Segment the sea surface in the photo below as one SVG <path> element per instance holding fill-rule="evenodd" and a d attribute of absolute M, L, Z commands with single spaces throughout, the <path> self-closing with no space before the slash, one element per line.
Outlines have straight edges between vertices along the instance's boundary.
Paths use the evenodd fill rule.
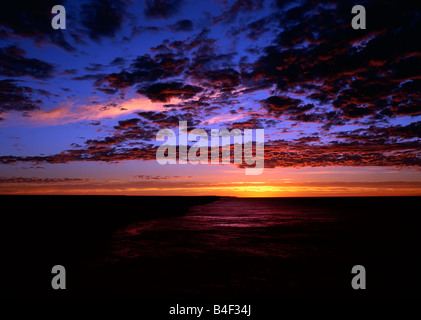
<path fill-rule="evenodd" d="M 362 198 L 229 198 L 137 197 L 100 197 L 24 198 L 3 197 L 2 201 L 17 202 L 26 201 L 25 208 L 40 208 L 39 212 L 11 212 L 3 225 L 6 249 L 5 272 L 10 296 L 20 298 L 130 298 L 148 300 L 200 299 L 217 300 L 354 299 L 399 298 L 419 298 L 420 270 L 419 253 L 420 235 L 418 221 L 420 198 L 414 197 Z M 67 289 L 59 292 L 50 289 L 51 268 L 56 263 L 66 267 Z M 366 268 L 366 290 L 354 290 L 350 284 L 354 275 L 350 271 L 355 264 Z M 67 205 L 74 213 L 41 208 L 47 200 L 58 207 Z"/>

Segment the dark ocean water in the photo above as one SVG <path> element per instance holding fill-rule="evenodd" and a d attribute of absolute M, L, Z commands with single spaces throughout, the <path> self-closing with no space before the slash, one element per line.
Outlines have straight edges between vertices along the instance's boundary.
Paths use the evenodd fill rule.
<path fill-rule="evenodd" d="M 20 225 L 20 234 L 8 233 L 6 273 L 22 280 L 6 281 L 15 296 L 57 298 L 133 298 L 159 300 L 164 299 L 289 299 L 350 298 L 354 299 L 377 298 L 419 298 L 419 252 L 420 234 L 417 222 L 419 198 L 223 198 L 213 201 L 194 202 L 191 198 L 176 198 L 177 201 L 161 198 L 145 201 L 143 197 L 107 199 L 108 204 L 85 204 L 76 196 L 72 200 L 74 206 L 80 203 L 78 214 L 64 213 L 41 220 L 35 218 L 23 215 L 18 219 L 8 219 L 9 226 Z M 62 264 L 66 267 L 68 288 L 65 292 L 52 291 L 49 287 L 51 266 L 55 264 Z M 351 270 L 354 265 L 364 265 L 367 273 L 367 290 L 354 290 L 351 286 Z M 89 217 L 89 209 L 93 208 L 115 211 L 114 216 L 108 212 Z M 33 267 L 26 278 L 19 277 L 25 264 Z M 13 289 L 13 282 L 24 286 L 23 282 L 30 285 L 27 291 Z M 139 212 L 135 212 L 134 204 L 138 204 Z M 32 200 L 37 202 L 39 206 L 44 200 Z M 124 211 L 130 209 L 130 218 Z"/>
<path fill-rule="evenodd" d="M 320 233 L 331 228 L 335 223 L 338 228 L 338 216 L 328 210 L 316 208 L 310 209 L 304 206 L 292 205 L 281 199 L 254 199 L 224 198 L 218 201 L 208 204 L 191 208 L 186 215 L 176 217 L 156 219 L 136 222 L 118 230 L 113 236 L 111 255 L 108 261 L 120 261 L 140 257 L 168 257 L 180 255 L 192 256 L 211 254 L 249 256 L 268 258 L 303 258 L 318 249 L 309 239 L 316 236 L 320 239 Z M 329 247 L 323 247 L 323 254 L 329 254 Z"/>

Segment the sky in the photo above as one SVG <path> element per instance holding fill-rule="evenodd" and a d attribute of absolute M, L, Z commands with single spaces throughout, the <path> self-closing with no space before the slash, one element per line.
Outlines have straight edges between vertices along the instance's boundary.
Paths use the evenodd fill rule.
<path fill-rule="evenodd" d="M 421 118 L 421 1 L 366 1 L 200 0 L 130 0 L 40 1 L 14 0 L 0 3 L 0 194 L 197 195 L 213 195 L 247 197 L 318 196 L 390 196 L 421 195 L 420 144 Z M 164 142 L 155 141 L 158 130 L 166 129 L 178 130 L 179 121 L 188 121 L 188 130 L 203 129 L 208 133 L 213 129 L 264 129 L 264 171 L 259 175 L 245 175 L 245 164 L 159 164 L 156 159 L 157 148 Z M 366 29 L 353 30 L 351 8 L 358 3 L 366 8 Z M 53 5 L 63 5 L 66 11 L 66 29 L 52 29 Z"/>

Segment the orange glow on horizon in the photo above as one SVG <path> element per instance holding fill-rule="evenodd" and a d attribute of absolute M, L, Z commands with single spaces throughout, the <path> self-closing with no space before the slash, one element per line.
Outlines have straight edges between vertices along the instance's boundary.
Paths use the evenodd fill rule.
<path fill-rule="evenodd" d="M 20 177 L 0 178 L 0 194 L 56 195 L 117 195 L 140 196 L 221 196 L 244 197 L 325 197 L 358 196 L 421 196 L 421 182 L 413 177 L 421 172 L 410 169 L 405 170 L 376 168 L 355 168 L 349 167 L 331 168 L 283 169 L 269 169 L 257 176 L 246 176 L 243 171 L 231 166 L 184 166 L 157 166 L 152 162 L 141 163 L 151 167 L 146 170 L 139 171 L 137 175 L 131 174 L 141 167 L 138 162 L 132 161 L 113 165 L 113 170 L 119 171 L 112 177 L 105 175 L 110 165 L 99 166 L 93 163 L 76 166 L 69 177 L 65 179 L 59 177 L 60 171 L 57 178 L 31 177 Z M 79 176 L 85 176 L 85 179 L 78 179 Z"/>
<path fill-rule="evenodd" d="M 420 188 L 390 188 L 368 187 L 345 187 L 325 186 L 321 187 L 299 186 L 272 186 L 268 185 L 262 186 L 250 185 L 218 186 L 184 187 L 147 187 L 143 188 L 127 187 L 123 185 L 117 186 L 85 188 L 73 185 L 64 187 L 51 186 L 40 188 L 36 186 L 28 186 L 24 188 L 16 186 L 11 188 L 7 191 L 1 190 L 0 194 L 7 195 L 19 194 L 36 195 L 116 195 L 139 196 L 222 196 L 245 197 L 326 197 L 361 196 L 421 196 L 421 192 Z"/>

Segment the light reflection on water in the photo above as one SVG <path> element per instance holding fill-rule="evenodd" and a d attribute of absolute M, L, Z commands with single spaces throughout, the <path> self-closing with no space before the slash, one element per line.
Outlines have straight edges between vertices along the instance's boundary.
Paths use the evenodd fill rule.
<path fill-rule="evenodd" d="M 148 221 L 139 221 L 117 231 L 113 237 L 111 256 L 107 257 L 107 261 L 118 261 L 131 258 L 142 257 L 164 257 L 180 255 L 197 255 L 209 253 L 264 256 L 291 257 L 310 253 L 317 248 L 308 239 L 319 233 L 337 219 L 331 212 L 320 209 L 312 209 L 302 206 L 293 205 L 280 199 L 248 199 L 224 198 L 209 204 L 192 207 L 186 215 L 177 217 L 161 218 Z"/>

